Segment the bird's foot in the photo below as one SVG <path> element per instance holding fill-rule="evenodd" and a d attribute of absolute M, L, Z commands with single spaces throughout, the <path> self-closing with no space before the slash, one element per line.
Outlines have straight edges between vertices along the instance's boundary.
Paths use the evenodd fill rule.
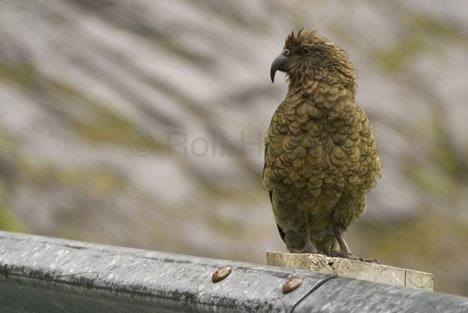
<path fill-rule="evenodd" d="M 315 254 L 319 253 L 317 248 L 316 248 L 312 242 L 310 237 L 310 233 L 309 232 L 305 235 L 304 236 L 304 247 L 301 249 L 296 249 L 294 248 L 290 249 L 290 252 L 293 253 L 300 253 Z"/>
<path fill-rule="evenodd" d="M 381 263 L 377 260 L 379 259 L 373 258 L 365 258 L 359 257 L 358 260 L 363 262 L 370 263 L 380 264 Z"/>
<path fill-rule="evenodd" d="M 380 262 L 375 258 L 367 258 L 357 257 L 351 253 L 349 252 L 337 251 L 335 251 L 328 254 L 328 256 L 333 257 L 337 257 L 344 258 L 352 260 L 355 260 L 363 262 L 370 263 L 380 264 Z"/>
<path fill-rule="evenodd" d="M 327 255 L 327 256 L 334 257 L 347 258 L 345 259 L 359 260 L 359 258 L 355 256 L 350 252 L 338 251 L 332 251 L 332 252 Z"/>
<path fill-rule="evenodd" d="M 290 249 L 290 252 L 293 253 L 311 254 L 317 254 L 319 253 L 318 250 L 313 247 L 307 246 L 303 247 L 305 248 L 299 249 Z"/>

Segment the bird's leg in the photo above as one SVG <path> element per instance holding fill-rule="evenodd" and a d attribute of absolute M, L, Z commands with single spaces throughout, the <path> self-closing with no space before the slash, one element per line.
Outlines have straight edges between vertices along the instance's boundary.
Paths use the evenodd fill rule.
<path fill-rule="evenodd" d="M 344 238 L 344 230 L 340 227 L 339 226 L 334 228 L 334 234 L 337 241 L 340 247 L 340 251 L 336 253 L 337 255 L 335 256 L 337 256 L 350 259 L 359 259 L 353 255 L 351 251 Z"/>
<path fill-rule="evenodd" d="M 334 230 L 334 235 L 338 242 L 340 247 L 340 251 L 335 254 L 335 256 L 361 261 L 369 263 L 379 263 L 379 261 L 378 260 L 374 258 L 370 259 L 366 259 L 361 257 L 357 257 L 352 254 L 349 247 L 344 239 L 344 231 L 341 227 L 336 227 Z"/>
<path fill-rule="evenodd" d="M 302 253 L 309 253 L 314 254 L 318 253 L 318 251 L 315 246 L 314 246 L 310 237 L 310 232 L 307 232 L 305 236 L 304 237 L 305 244 L 303 250 L 302 248 Z"/>
<path fill-rule="evenodd" d="M 305 243 L 303 248 L 301 249 L 290 249 L 290 252 L 293 253 L 306 253 L 317 254 L 318 252 L 317 248 L 314 245 L 310 237 L 310 231 L 307 231 L 303 237 L 304 243 Z"/>

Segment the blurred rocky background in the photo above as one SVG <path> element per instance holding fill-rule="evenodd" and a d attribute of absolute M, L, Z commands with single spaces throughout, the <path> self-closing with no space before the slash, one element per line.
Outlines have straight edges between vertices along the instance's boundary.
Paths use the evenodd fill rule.
<path fill-rule="evenodd" d="M 316 29 L 349 52 L 359 72 L 358 100 L 371 116 L 384 167 L 384 174 L 377 187 L 370 193 L 367 214 L 349 230 L 349 243 L 357 255 L 377 258 L 383 263 L 436 273 L 436 290 L 468 296 L 468 17 L 468 1 L 456 1 L 381 1 L 183 0 L 164 1 L 136 0 L 1 0 L 0 5 L 0 229 L 212 257 L 261 262 L 267 249 L 285 250 L 276 230 L 267 194 L 261 188 L 261 172 L 263 164 L 263 138 L 272 114 L 285 95 L 287 84 L 279 77 L 275 86 L 268 80 L 271 60 L 280 53 L 286 34 L 305 26 Z"/>

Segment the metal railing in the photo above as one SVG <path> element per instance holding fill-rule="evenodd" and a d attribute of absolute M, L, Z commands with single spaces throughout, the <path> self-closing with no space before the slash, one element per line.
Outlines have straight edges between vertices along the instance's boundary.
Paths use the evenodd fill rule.
<path fill-rule="evenodd" d="M 262 265 L 118 247 L 6 232 L 0 232 L 0 312 L 139 312 L 303 312 L 443 312 L 468 312 L 468 298 L 387 285 L 317 273 Z"/>

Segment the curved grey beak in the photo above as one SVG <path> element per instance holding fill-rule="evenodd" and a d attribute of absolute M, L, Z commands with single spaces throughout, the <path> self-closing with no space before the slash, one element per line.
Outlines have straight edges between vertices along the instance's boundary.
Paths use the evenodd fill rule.
<path fill-rule="evenodd" d="M 275 58 L 271 66 L 270 71 L 270 77 L 272 82 L 274 82 L 274 79 L 276 71 L 278 71 L 278 70 L 283 72 L 286 71 L 285 65 L 287 60 L 287 58 L 284 54 L 280 54 L 279 56 Z"/>

